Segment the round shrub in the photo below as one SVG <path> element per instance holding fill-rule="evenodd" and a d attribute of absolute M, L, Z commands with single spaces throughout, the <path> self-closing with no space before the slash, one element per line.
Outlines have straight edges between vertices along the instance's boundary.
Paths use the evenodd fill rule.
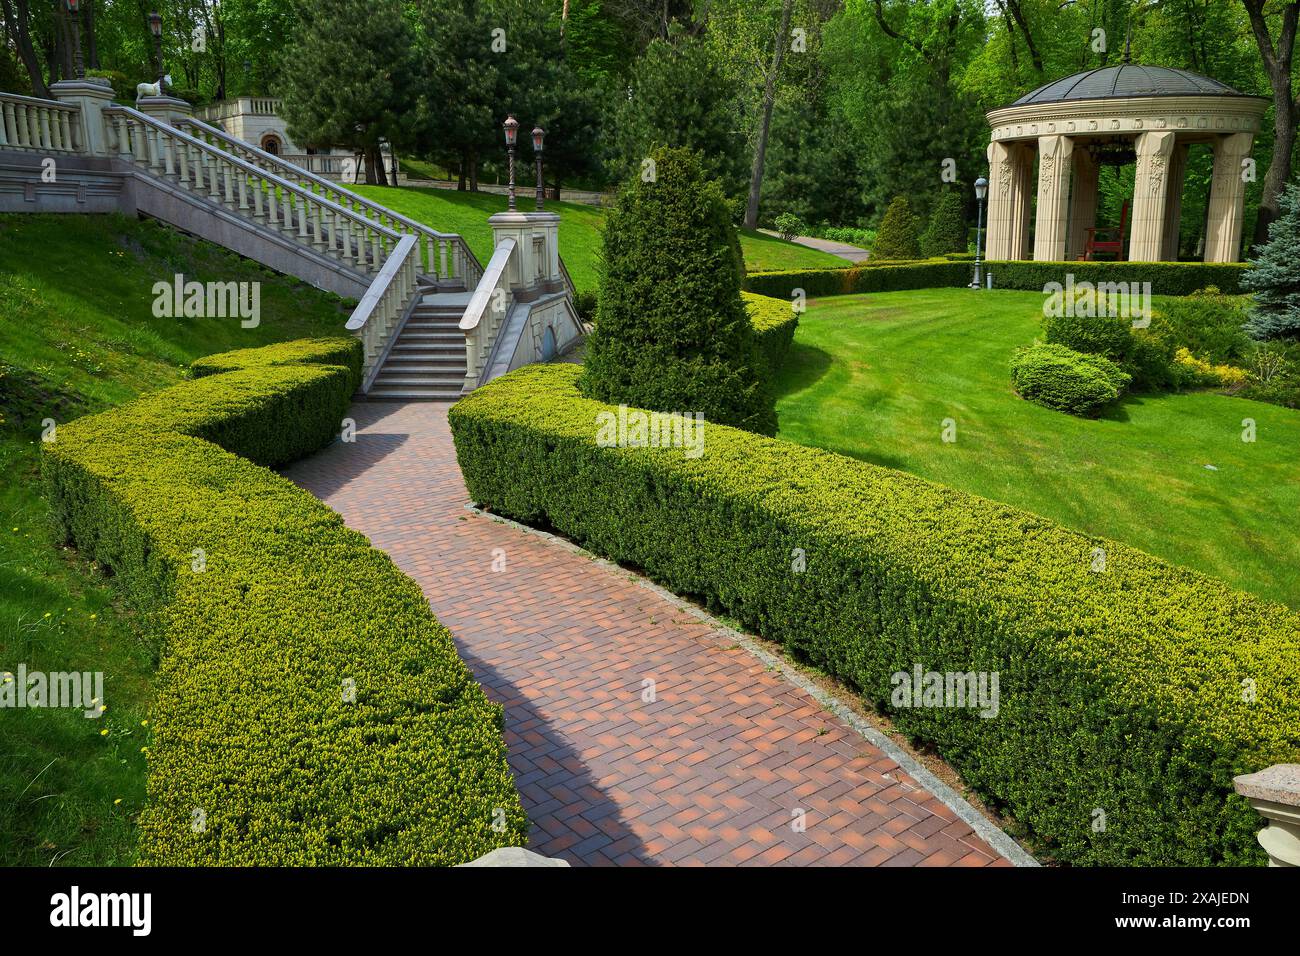
<path fill-rule="evenodd" d="M 1132 320 L 1121 316 L 1079 315 L 1075 309 L 1076 314 L 1047 315 L 1044 319 L 1043 326 L 1045 343 L 1061 345 L 1078 352 L 1103 356 L 1120 365 L 1128 360 L 1133 349 Z"/>
<path fill-rule="evenodd" d="M 661 149 L 654 154 L 656 176 L 651 182 L 635 177 L 624 189 L 607 219 L 604 231 L 596 326 L 588 341 L 581 386 L 588 398 L 663 412 L 702 413 L 707 421 L 773 435 L 777 419 L 771 385 L 740 293 L 743 271 L 739 242 L 721 186 L 705 177 L 697 156 L 683 149 Z"/>
<path fill-rule="evenodd" d="M 1094 416 L 1106 405 L 1118 398 L 1130 380 L 1130 376 L 1111 361 L 1101 356 L 1082 353 L 1058 344 L 1037 344 L 1017 350 L 1011 366 L 1012 385 L 1017 394 L 1026 399 L 1049 408 L 1081 416 Z"/>
<path fill-rule="evenodd" d="M 796 214 L 785 212 L 777 216 L 773 222 L 775 227 L 783 239 L 790 240 L 807 233 L 807 227 Z"/>
<path fill-rule="evenodd" d="M 891 202 L 881 222 L 871 253 L 873 259 L 881 260 L 902 259 L 916 259 L 920 257 L 917 220 L 906 197 L 898 196 Z"/>

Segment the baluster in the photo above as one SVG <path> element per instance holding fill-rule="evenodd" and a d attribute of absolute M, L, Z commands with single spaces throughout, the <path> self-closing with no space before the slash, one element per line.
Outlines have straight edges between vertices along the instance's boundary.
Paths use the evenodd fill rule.
<path fill-rule="evenodd" d="M 249 206 L 247 195 L 247 187 L 248 179 L 247 174 L 241 171 L 237 179 L 238 187 L 238 209 L 247 217 Z"/>
<path fill-rule="evenodd" d="M 377 230 L 373 233 L 372 248 L 372 271 L 377 273 L 380 269 L 381 262 L 383 257 L 381 243 L 381 237 Z"/>
<path fill-rule="evenodd" d="M 265 216 L 264 203 L 264 181 L 259 177 L 252 179 L 252 184 L 254 199 L 254 217 L 260 221 Z M 271 222 L 275 222 L 273 217 L 275 205 L 272 201 L 271 206 L 272 217 Z"/>
<path fill-rule="evenodd" d="M 449 278 L 450 274 L 448 271 L 448 242 L 444 239 L 438 239 L 439 257 L 439 269 L 438 276 L 444 278 Z"/>
<path fill-rule="evenodd" d="M 175 175 L 175 165 L 174 158 L 175 142 L 171 136 L 166 136 L 161 138 L 160 144 L 164 166 L 163 170 L 166 177 L 171 178 Z"/>
<path fill-rule="evenodd" d="M 42 149 L 50 149 L 53 145 L 53 139 L 51 133 L 48 109 L 38 109 L 39 117 L 40 143 Z"/>
<path fill-rule="evenodd" d="M 358 223 L 358 227 L 356 258 L 356 262 L 361 271 L 368 272 L 367 259 L 367 247 L 368 227 L 361 223 Z"/>
<path fill-rule="evenodd" d="M 208 167 L 209 198 L 214 202 L 220 202 L 221 197 L 219 177 L 221 162 L 217 156 L 203 149 L 203 151 Z"/>
<path fill-rule="evenodd" d="M 179 184 L 188 188 L 190 178 L 188 146 L 183 142 L 176 142 L 174 146 L 178 168 L 178 180 Z"/>
<path fill-rule="evenodd" d="M 291 195 L 287 192 L 282 192 L 283 208 L 283 220 L 282 227 L 285 232 L 291 235 L 293 230 L 293 214 L 295 210 L 293 208 Z"/>
<path fill-rule="evenodd" d="M 341 249 L 343 262 L 353 261 L 353 255 L 351 241 L 351 221 L 345 217 L 341 219 L 341 236 L 342 244 Z"/>
<path fill-rule="evenodd" d="M 162 130 L 154 130 L 150 139 L 150 165 L 155 174 L 160 173 L 163 167 L 162 153 L 164 149 L 164 142 L 168 138 Z"/>
<path fill-rule="evenodd" d="M 40 143 L 39 122 L 36 114 L 36 110 L 28 106 L 24 106 L 24 111 L 27 128 L 27 146 L 39 149 Z"/>
<path fill-rule="evenodd" d="M 224 193 L 224 201 L 226 206 L 231 206 L 234 202 L 232 172 L 232 167 L 230 163 L 222 161 Z"/>
<path fill-rule="evenodd" d="M 21 145 L 17 130 L 13 103 L 5 102 L 3 106 L 3 115 L 0 121 L 0 145 Z"/>
<path fill-rule="evenodd" d="M 59 111 L 59 123 L 62 141 L 66 150 L 70 151 L 74 151 L 76 147 L 73 138 L 70 115 L 68 111 Z"/>
<path fill-rule="evenodd" d="M 51 138 L 51 148 L 58 151 L 64 151 L 67 149 L 63 135 L 63 130 L 60 120 L 64 113 L 60 110 L 52 110 L 49 118 Z"/>
<path fill-rule="evenodd" d="M 309 241 L 308 220 L 309 210 L 305 197 L 297 197 L 298 226 L 299 226 L 298 234 L 301 241 L 305 244 Z"/>
<path fill-rule="evenodd" d="M 117 150 L 120 158 L 128 156 L 130 152 L 130 142 L 126 117 L 122 114 L 117 114 L 115 118 L 115 125 L 117 136 Z"/>
<path fill-rule="evenodd" d="M 312 212 L 312 237 L 313 244 L 318 250 L 324 248 L 324 242 L 322 233 L 323 225 L 322 221 L 324 217 L 324 208 L 304 195 L 303 202 L 309 204 Z"/>

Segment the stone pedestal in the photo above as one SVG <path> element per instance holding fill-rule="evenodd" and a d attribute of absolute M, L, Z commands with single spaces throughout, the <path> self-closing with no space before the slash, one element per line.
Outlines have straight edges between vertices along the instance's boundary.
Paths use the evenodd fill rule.
<path fill-rule="evenodd" d="M 1132 261 L 1160 261 L 1163 255 L 1168 193 L 1170 180 L 1170 165 L 1175 143 L 1175 132 L 1143 132 L 1136 137 L 1136 165 L 1132 228 L 1128 258 Z"/>
<path fill-rule="evenodd" d="M 80 139 L 85 153 L 96 156 L 110 156 L 106 129 L 102 109 L 113 102 L 113 91 L 106 81 L 86 80 L 64 80 L 53 83 L 50 88 L 51 96 L 57 101 L 76 106 L 80 109 Z"/>
<path fill-rule="evenodd" d="M 560 291 L 564 288 L 558 249 L 559 215 L 547 212 L 505 212 L 490 216 L 489 222 L 493 229 L 495 248 L 504 238 L 511 237 L 516 240 L 517 255 L 512 257 L 507 280 L 515 297 L 523 301 L 551 292 Z"/>
<path fill-rule="evenodd" d="M 1214 162 L 1208 216 L 1209 223 L 1204 262 L 1233 262 L 1239 259 L 1245 189 L 1241 162 L 1250 155 L 1253 138 L 1252 133 L 1236 133 L 1221 137 L 1214 143 Z"/>
<path fill-rule="evenodd" d="M 1038 189 L 1033 258 L 1037 261 L 1058 261 L 1065 259 L 1066 249 L 1073 142 L 1069 136 L 1051 135 L 1038 138 Z"/>
<path fill-rule="evenodd" d="M 170 96 L 164 95 L 153 97 L 142 97 L 136 101 L 136 109 L 151 117 L 167 124 L 175 126 L 178 120 L 193 118 L 193 107 L 188 101 Z"/>
<path fill-rule="evenodd" d="M 1279 764 L 1253 774 L 1234 777 L 1234 787 L 1269 823 L 1258 835 L 1258 841 L 1269 855 L 1271 867 L 1300 867 L 1300 764 Z"/>

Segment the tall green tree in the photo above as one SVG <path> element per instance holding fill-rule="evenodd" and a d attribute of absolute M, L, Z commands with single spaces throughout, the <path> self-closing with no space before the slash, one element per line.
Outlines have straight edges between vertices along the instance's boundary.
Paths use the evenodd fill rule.
<path fill-rule="evenodd" d="M 380 151 L 380 140 L 397 138 L 401 130 L 399 116 L 409 103 L 410 36 L 400 0 L 312 0 L 309 10 L 304 0 L 300 0 L 301 25 L 295 44 L 286 56 L 281 86 L 284 113 L 290 136 L 299 143 L 348 146 L 365 153 L 367 183 L 387 183 Z"/>
<path fill-rule="evenodd" d="M 678 29 L 671 29 L 669 40 L 654 39 L 633 67 L 631 79 L 613 118 L 614 153 L 611 160 L 613 176 L 621 179 L 638 172 L 656 146 L 679 147 L 699 153 L 707 178 L 719 180 L 728 196 L 737 197 L 743 194 L 745 178 L 745 135 L 737 129 L 735 110 L 739 87 L 724 68 L 715 50 L 707 41 Z"/>
<path fill-rule="evenodd" d="M 1252 261 L 1253 268 L 1244 274 L 1241 281 L 1242 288 L 1255 293 L 1246 329 L 1251 336 L 1258 339 L 1285 337 L 1300 338 L 1300 185 L 1291 182 L 1285 189 L 1280 202 L 1280 215 L 1270 224 L 1268 241 L 1260 248 L 1258 257 Z"/>

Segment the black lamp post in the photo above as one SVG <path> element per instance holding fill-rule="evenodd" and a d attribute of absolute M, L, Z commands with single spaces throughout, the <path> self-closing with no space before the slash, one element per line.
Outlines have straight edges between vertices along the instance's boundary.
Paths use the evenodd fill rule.
<path fill-rule="evenodd" d="M 974 281 L 971 288 L 981 289 L 981 250 L 982 228 L 982 217 L 984 202 L 987 193 L 988 183 L 987 178 L 979 177 L 974 184 L 977 201 L 977 234 Z"/>
<path fill-rule="evenodd" d="M 66 8 L 70 16 L 73 36 L 73 66 L 75 78 L 79 80 L 84 79 L 85 75 L 81 49 L 79 12 L 80 6 L 80 0 L 65 0 Z"/>
<path fill-rule="evenodd" d="M 153 38 L 155 71 L 157 80 L 161 81 L 164 75 L 163 66 L 161 41 L 162 37 L 162 17 L 156 12 L 150 12 L 148 17 L 149 28 Z M 160 93 L 162 92 L 160 85 Z"/>
<path fill-rule="evenodd" d="M 519 125 L 513 114 L 509 114 L 503 125 L 508 152 L 509 160 L 508 211 L 516 211 L 515 166 L 515 152 Z"/>
<path fill-rule="evenodd" d="M 543 149 L 545 130 L 538 125 L 532 130 L 532 138 L 535 157 L 537 186 L 536 191 L 536 211 L 543 211 L 544 195 L 543 166 Z"/>

